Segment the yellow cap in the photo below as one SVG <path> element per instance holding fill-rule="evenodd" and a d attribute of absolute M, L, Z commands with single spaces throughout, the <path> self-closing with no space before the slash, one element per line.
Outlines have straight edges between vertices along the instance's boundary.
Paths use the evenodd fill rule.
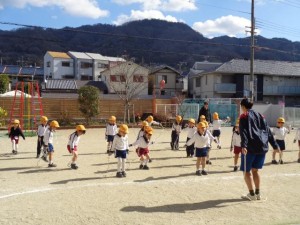
<path fill-rule="evenodd" d="M 127 125 L 125 124 L 121 124 L 119 127 L 119 131 L 124 133 L 127 134 L 129 133 L 129 130 Z"/>
<path fill-rule="evenodd" d="M 146 121 L 150 123 L 153 122 L 154 118 L 153 120 L 153 116 L 148 116 L 146 120 Z"/>
<path fill-rule="evenodd" d="M 181 122 L 182 118 L 180 115 L 177 115 L 176 118 L 176 122 L 179 123 Z"/>
<path fill-rule="evenodd" d="M 152 135 L 153 133 L 153 128 L 150 126 L 146 126 L 145 129 L 145 133 Z"/>
<path fill-rule="evenodd" d="M 42 116 L 40 119 L 41 122 L 47 122 L 48 120 L 49 119 L 45 116 Z"/>
<path fill-rule="evenodd" d="M 206 126 L 206 128 L 210 126 L 209 125 L 207 121 L 205 120 L 206 121 L 202 121 Z"/>
<path fill-rule="evenodd" d="M 56 128 L 60 127 L 59 124 L 56 120 L 53 120 L 52 122 L 51 120 L 50 127 L 55 127 Z"/>
<path fill-rule="evenodd" d="M 205 117 L 206 116 L 202 115 L 201 114 L 200 119 L 205 119 Z"/>
<path fill-rule="evenodd" d="M 187 121 L 194 124 L 195 124 L 195 119 L 191 118 Z"/>
<path fill-rule="evenodd" d="M 76 127 L 76 131 L 83 131 L 85 134 L 86 129 L 84 125 L 77 125 Z"/>
<path fill-rule="evenodd" d="M 109 118 L 109 122 L 116 122 L 116 117 L 114 116 L 110 116 Z"/>
<path fill-rule="evenodd" d="M 285 119 L 283 117 L 279 117 L 277 120 L 278 123 L 285 123 Z"/>
<path fill-rule="evenodd" d="M 197 125 L 198 130 L 200 128 L 206 128 L 206 124 L 203 122 L 199 122 Z"/>
<path fill-rule="evenodd" d="M 213 118 L 214 120 L 218 120 L 219 118 L 219 116 L 217 112 L 214 112 L 213 114 Z"/>
<path fill-rule="evenodd" d="M 142 127 L 149 126 L 148 122 L 146 121 L 142 121 L 141 125 Z"/>
<path fill-rule="evenodd" d="M 16 118 L 13 122 L 13 124 L 20 124 L 20 121 L 17 119 Z"/>

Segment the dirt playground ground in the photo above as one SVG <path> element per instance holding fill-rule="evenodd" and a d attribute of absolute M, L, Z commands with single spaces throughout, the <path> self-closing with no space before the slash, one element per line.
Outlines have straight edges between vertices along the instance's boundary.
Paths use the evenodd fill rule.
<path fill-rule="evenodd" d="M 229 150 L 232 128 L 222 128 L 222 150 L 217 150 L 214 143 L 211 152 L 212 164 L 207 169 L 209 174 L 205 176 L 195 176 L 195 158 L 187 158 L 183 147 L 186 137 L 186 132 L 182 132 L 180 138 L 180 151 L 170 151 L 170 129 L 156 129 L 152 139 L 156 142 L 151 148 L 151 155 L 154 161 L 149 164 L 150 170 L 140 170 L 138 158 L 133 147 L 128 157 L 126 178 L 116 178 L 116 160 L 113 156 L 108 157 L 106 153 L 106 142 L 104 138 L 104 129 L 88 129 L 86 135 L 82 136 L 79 146 L 78 170 L 71 170 L 67 165 L 71 158 L 66 149 L 68 136 L 73 130 L 58 130 L 54 139 L 55 155 L 54 162 L 59 166 L 49 169 L 44 161 L 36 159 L 36 143 L 37 137 L 27 137 L 26 141 L 20 140 L 19 155 L 11 155 L 11 143 L 7 136 L 2 132 L 0 143 L 0 225 L 16 224 L 20 225 L 27 224 L 51 225 L 62 224 L 70 225 L 85 224 L 131 225 L 174 224 L 179 225 L 212 224 L 300 224 L 300 163 L 297 163 L 298 147 L 293 141 L 295 134 L 294 130 L 287 137 L 287 149 L 284 154 L 284 165 L 270 165 L 271 157 L 271 150 L 267 155 L 265 165 L 261 173 L 262 178 L 261 193 L 267 200 L 252 202 L 241 199 L 241 195 L 248 192 L 241 172 L 233 172 L 233 160 Z M 130 128 L 129 140 L 131 144 L 135 140 L 139 128 Z"/>

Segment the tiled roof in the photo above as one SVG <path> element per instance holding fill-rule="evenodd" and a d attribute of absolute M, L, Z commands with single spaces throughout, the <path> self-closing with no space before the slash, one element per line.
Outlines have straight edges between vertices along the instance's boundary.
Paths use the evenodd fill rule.
<path fill-rule="evenodd" d="M 59 90 L 57 89 L 64 90 L 77 90 L 77 86 L 75 80 L 65 80 L 53 79 L 49 79 L 45 84 L 45 89 L 48 90 Z"/>
<path fill-rule="evenodd" d="M 92 58 L 85 53 L 83 52 L 77 52 L 69 51 L 68 53 L 69 55 L 78 59 L 87 59 L 91 60 Z"/>
<path fill-rule="evenodd" d="M 54 58 L 63 58 L 70 59 L 70 57 L 67 53 L 61 52 L 48 51 L 49 55 L 50 55 Z"/>
<path fill-rule="evenodd" d="M 163 69 L 168 69 L 173 71 L 178 74 L 180 74 L 179 71 L 178 71 L 172 67 L 164 65 L 160 66 L 152 68 L 151 69 L 149 74 L 152 74 L 157 72 Z"/>
<path fill-rule="evenodd" d="M 300 76 L 300 63 L 298 62 L 273 61 L 271 60 L 255 60 L 254 63 L 254 74 L 274 75 L 291 76 Z M 223 64 L 215 70 L 216 72 L 225 73 L 232 73 L 249 74 L 250 72 L 250 60 L 234 59 L 230 61 Z"/>

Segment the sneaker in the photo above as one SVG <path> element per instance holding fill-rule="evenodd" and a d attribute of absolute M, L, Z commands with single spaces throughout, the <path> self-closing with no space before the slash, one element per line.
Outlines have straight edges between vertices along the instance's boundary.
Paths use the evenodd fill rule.
<path fill-rule="evenodd" d="M 139 169 L 143 169 L 144 166 L 141 164 L 140 163 Z"/>
<path fill-rule="evenodd" d="M 36 157 L 36 158 L 40 158 L 40 157 L 39 153 Z"/>
<path fill-rule="evenodd" d="M 53 163 L 49 164 L 48 163 L 48 167 L 57 167 L 57 165 Z"/>
<path fill-rule="evenodd" d="M 234 170 L 232 171 L 236 172 L 238 170 L 238 166 L 234 166 Z"/>
<path fill-rule="evenodd" d="M 280 164 L 283 164 L 283 161 L 281 160 L 280 159 L 278 163 Z"/>
<path fill-rule="evenodd" d="M 117 172 L 116 175 L 116 177 L 122 178 L 123 177 L 122 172 Z"/>
<path fill-rule="evenodd" d="M 271 164 L 277 164 L 279 163 L 275 160 L 273 160 L 272 159 Z"/>
<path fill-rule="evenodd" d="M 217 148 L 220 149 L 221 149 L 221 145 L 218 145 Z"/>
<path fill-rule="evenodd" d="M 16 150 L 12 150 L 12 153 L 16 155 L 17 153 L 17 151 Z"/>
<path fill-rule="evenodd" d="M 153 162 L 152 161 L 152 159 L 149 159 L 149 163 Z"/>
<path fill-rule="evenodd" d="M 109 154 L 110 151 L 108 149 L 106 153 Z"/>
<path fill-rule="evenodd" d="M 212 165 L 210 164 L 212 164 L 210 160 L 206 160 L 206 164 Z"/>
<path fill-rule="evenodd" d="M 298 160 L 298 163 L 300 163 L 300 157 Z"/>
<path fill-rule="evenodd" d="M 42 156 L 41 159 L 46 162 L 48 162 L 47 157 L 46 156 Z"/>
<path fill-rule="evenodd" d="M 71 168 L 74 169 L 78 169 L 78 166 L 75 164 L 71 164 Z"/>
<path fill-rule="evenodd" d="M 171 141 L 170 145 L 172 150 L 174 150 L 174 145 Z"/>
<path fill-rule="evenodd" d="M 144 165 L 143 168 L 145 170 L 149 170 L 149 167 L 146 165 Z"/>
<path fill-rule="evenodd" d="M 196 173 L 196 175 L 201 176 L 201 174 L 200 170 L 197 170 Z"/>
<path fill-rule="evenodd" d="M 254 196 L 250 195 L 250 193 L 246 194 L 248 195 L 242 195 L 241 198 L 244 199 L 251 201 L 253 201 L 257 200 L 257 199 L 256 195 L 252 195 Z"/>
<path fill-rule="evenodd" d="M 257 200 L 261 200 L 261 195 L 260 194 L 256 194 L 256 198 Z"/>
<path fill-rule="evenodd" d="M 204 175 L 208 175 L 208 173 L 204 170 L 202 170 L 201 174 Z"/>
<path fill-rule="evenodd" d="M 120 172 L 122 173 L 123 177 L 127 177 L 125 176 L 127 175 L 125 171 Z"/>

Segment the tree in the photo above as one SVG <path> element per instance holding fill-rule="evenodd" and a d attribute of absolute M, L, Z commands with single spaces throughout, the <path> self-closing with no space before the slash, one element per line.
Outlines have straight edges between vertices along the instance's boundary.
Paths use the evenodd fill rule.
<path fill-rule="evenodd" d="M 89 85 L 81 87 L 78 91 L 79 96 L 78 99 L 79 105 L 79 109 L 86 119 L 87 124 L 89 124 L 91 120 L 91 118 L 99 114 L 99 96 L 100 92 L 99 92 L 98 88 L 97 88 L 93 86 L 87 86 Z"/>
<path fill-rule="evenodd" d="M 7 92 L 9 85 L 10 80 L 7 74 L 3 74 L 1 75 L 0 76 L 0 94 L 2 94 L 6 92 Z"/>
<path fill-rule="evenodd" d="M 130 61 L 128 61 L 111 68 L 109 71 L 110 82 L 108 83 L 111 90 L 118 95 L 120 99 L 124 102 L 124 121 L 130 122 L 130 109 L 132 106 L 131 101 L 143 92 L 146 96 L 148 93 L 148 69 Z M 134 115 L 132 114 L 132 115 L 134 119 Z"/>

